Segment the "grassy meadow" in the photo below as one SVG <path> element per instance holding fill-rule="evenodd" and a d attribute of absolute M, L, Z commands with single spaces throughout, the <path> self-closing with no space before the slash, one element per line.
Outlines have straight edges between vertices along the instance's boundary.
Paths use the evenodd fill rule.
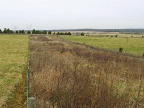
<path fill-rule="evenodd" d="M 116 37 L 96 37 L 80 36 L 59 36 L 61 37 L 68 40 L 75 42 L 84 43 L 87 45 L 93 46 L 96 47 L 104 48 L 118 51 L 120 47 L 123 48 L 123 53 L 128 53 L 134 55 L 142 56 L 144 52 L 144 38 L 120 38 L 118 37 L 120 36 Z M 131 36 L 129 35 L 127 35 L 127 36 Z M 125 36 L 126 37 L 126 34 Z"/>
<path fill-rule="evenodd" d="M 98 49 L 95 50 L 89 46 L 83 44 L 79 44 L 71 42 L 55 36 L 48 37 L 39 35 L 35 36 L 30 36 L 30 58 L 31 64 L 30 73 L 31 71 L 30 78 L 30 96 L 36 98 L 36 106 L 39 108 L 143 108 L 144 106 L 144 61 L 138 58 L 120 54 L 121 53 L 113 53 L 105 51 Z M 83 38 L 82 40 L 87 37 L 79 37 L 79 39 Z M 66 36 L 70 38 L 74 38 L 70 36 Z"/>
<path fill-rule="evenodd" d="M 117 32 L 115 33 L 103 33 L 99 34 L 101 33 L 97 33 L 93 34 L 95 33 L 89 34 L 85 34 L 85 36 L 106 36 L 111 37 L 112 35 L 114 38 L 117 34 L 117 37 L 140 37 L 144 36 L 144 34 L 139 35 L 141 34 L 120 34 Z"/>
<path fill-rule="evenodd" d="M 5 104 L 6 100 L 8 100 L 8 98 L 14 98 L 9 96 L 18 84 L 22 79 L 22 73 L 27 64 L 28 54 L 28 42 L 29 38 L 28 35 L 0 35 L 0 108 L 1 106 L 1 105 Z"/>

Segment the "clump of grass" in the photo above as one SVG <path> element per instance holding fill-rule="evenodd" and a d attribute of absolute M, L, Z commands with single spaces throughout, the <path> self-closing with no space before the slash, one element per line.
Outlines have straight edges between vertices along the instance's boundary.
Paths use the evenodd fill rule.
<path fill-rule="evenodd" d="M 123 49 L 124 48 L 119 48 L 119 52 L 122 53 Z"/>

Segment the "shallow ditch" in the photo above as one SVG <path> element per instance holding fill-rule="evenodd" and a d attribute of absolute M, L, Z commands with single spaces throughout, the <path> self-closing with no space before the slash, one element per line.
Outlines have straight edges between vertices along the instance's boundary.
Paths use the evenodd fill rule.
<path fill-rule="evenodd" d="M 9 98 L 6 104 L 7 105 L 3 105 L 3 108 L 23 108 L 24 106 L 24 104 L 27 98 L 26 97 L 26 86 L 27 82 L 26 84 L 27 78 L 27 69 L 25 66 L 25 69 L 22 73 L 22 83 L 21 81 L 19 85 L 18 83 L 18 85 L 15 90 L 15 91 L 12 92 L 12 94 L 8 95 L 12 97 L 10 98 Z"/>

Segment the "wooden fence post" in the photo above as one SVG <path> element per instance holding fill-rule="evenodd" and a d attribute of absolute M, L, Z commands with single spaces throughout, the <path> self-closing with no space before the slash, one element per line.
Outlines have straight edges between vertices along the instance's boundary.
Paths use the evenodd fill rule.
<path fill-rule="evenodd" d="M 36 98 L 33 97 L 29 97 L 28 100 L 28 108 L 36 108 Z"/>

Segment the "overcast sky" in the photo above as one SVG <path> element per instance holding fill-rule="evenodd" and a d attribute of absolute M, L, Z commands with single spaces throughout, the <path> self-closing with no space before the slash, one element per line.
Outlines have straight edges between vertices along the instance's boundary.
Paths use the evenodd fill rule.
<path fill-rule="evenodd" d="M 99 29 L 130 28 L 144 28 L 144 0 L 0 0 L 0 29 L 9 28 L 14 30 L 14 26 L 17 26 L 17 29 L 25 29 L 30 29 L 30 26 L 27 27 L 27 25 L 31 25 L 31 29 L 40 29 L 44 30 L 44 29 L 48 30 L 53 29 L 69 29 L 90 28 Z"/>

